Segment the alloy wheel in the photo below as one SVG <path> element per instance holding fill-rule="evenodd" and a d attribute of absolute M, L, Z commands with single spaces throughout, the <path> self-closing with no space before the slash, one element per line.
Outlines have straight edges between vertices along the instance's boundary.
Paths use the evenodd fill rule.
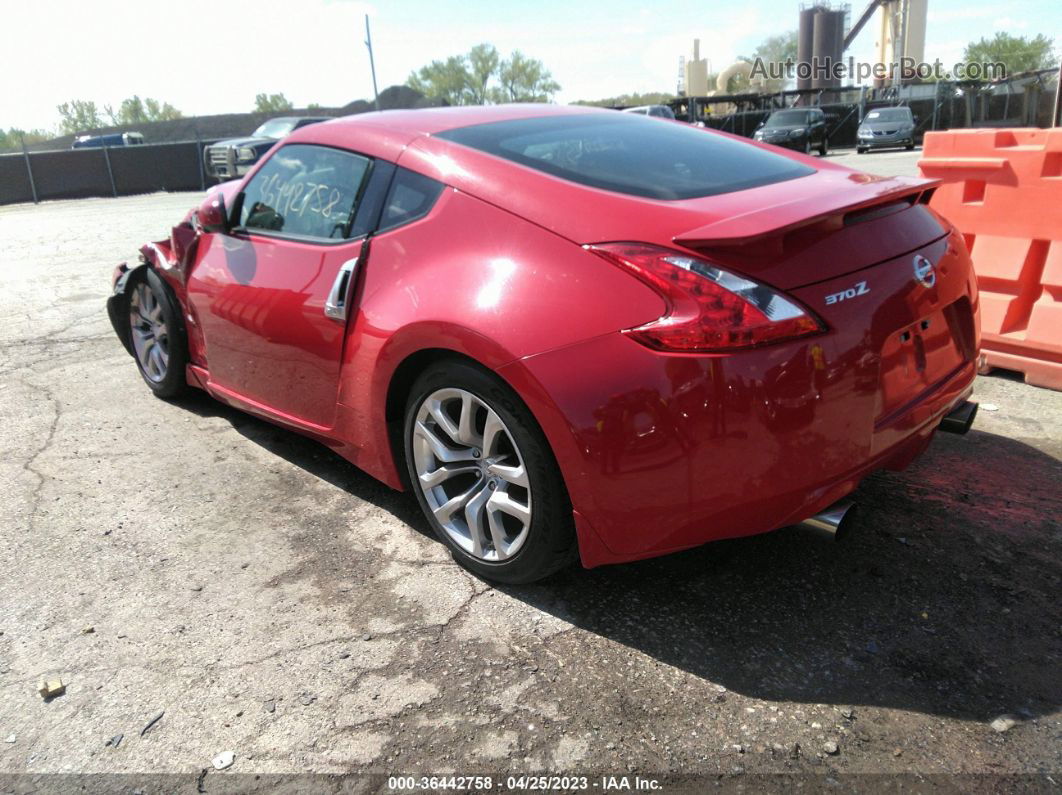
<path fill-rule="evenodd" d="M 516 555 L 526 542 L 531 524 L 531 488 L 523 457 L 502 418 L 484 399 L 464 389 L 444 387 L 429 394 L 419 405 L 412 429 L 412 448 L 417 485 L 435 519 L 453 543 L 473 557 L 486 562 L 502 562 Z"/>
<path fill-rule="evenodd" d="M 130 300 L 130 323 L 133 346 L 138 361 L 146 377 L 154 383 L 161 383 L 165 378 L 168 370 L 169 354 L 169 334 L 161 301 L 146 281 L 142 281 L 136 285 Z"/>

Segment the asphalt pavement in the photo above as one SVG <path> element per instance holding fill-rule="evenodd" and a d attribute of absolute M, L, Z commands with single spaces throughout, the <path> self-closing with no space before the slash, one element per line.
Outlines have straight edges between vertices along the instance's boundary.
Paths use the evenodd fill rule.
<path fill-rule="evenodd" d="M 1051 786 L 1062 767 L 1059 588 L 1062 571 L 1062 394 L 1027 386 L 1015 377 L 980 377 L 975 388 L 983 410 L 968 437 L 940 435 L 923 458 L 906 472 L 874 475 L 857 491 L 861 514 L 846 542 L 825 544 L 792 529 L 636 564 L 566 572 L 535 586 L 496 588 L 463 572 L 430 534 L 413 498 L 382 486 L 317 444 L 198 395 L 173 404 L 152 397 L 109 327 L 104 308 L 112 268 L 145 241 L 166 235 L 196 195 L 158 195 L 0 207 L 0 602 L 0 789 L 53 785 L 58 774 L 173 773 L 160 790 L 207 791 L 251 773 L 607 774 L 655 777 L 708 776 L 695 782 L 788 786 L 797 777 L 874 785 L 887 775 L 987 791 Z M 831 154 L 877 173 L 911 167 L 918 153 Z M 47 700 L 37 693 L 40 678 L 61 678 L 66 692 Z M 219 772 L 211 760 L 229 750 L 236 761 Z"/>

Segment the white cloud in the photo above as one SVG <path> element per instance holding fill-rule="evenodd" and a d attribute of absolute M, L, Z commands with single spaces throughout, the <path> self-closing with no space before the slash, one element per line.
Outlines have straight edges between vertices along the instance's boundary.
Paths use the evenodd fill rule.
<path fill-rule="evenodd" d="M 998 11 L 998 6 L 992 4 L 979 7 L 963 7 L 940 10 L 931 7 L 927 12 L 927 19 L 931 22 L 952 22 L 987 18 Z"/>
<path fill-rule="evenodd" d="M 1029 24 L 1027 20 L 1023 19 L 1017 19 L 1007 16 L 993 19 L 993 29 L 997 31 L 1014 31 L 1018 30 L 1023 31 L 1029 29 Z"/>

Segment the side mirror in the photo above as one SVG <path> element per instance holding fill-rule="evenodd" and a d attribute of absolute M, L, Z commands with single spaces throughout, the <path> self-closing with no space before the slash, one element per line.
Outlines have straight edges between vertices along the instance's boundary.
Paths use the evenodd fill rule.
<path fill-rule="evenodd" d="M 916 115 L 914 116 L 913 117 L 913 124 L 918 125 L 920 121 L 920 117 Z"/>
<path fill-rule="evenodd" d="M 223 195 L 219 191 L 207 197 L 200 205 L 196 212 L 196 219 L 198 227 L 205 233 L 224 233 L 228 231 L 229 227 L 228 213 Z"/>

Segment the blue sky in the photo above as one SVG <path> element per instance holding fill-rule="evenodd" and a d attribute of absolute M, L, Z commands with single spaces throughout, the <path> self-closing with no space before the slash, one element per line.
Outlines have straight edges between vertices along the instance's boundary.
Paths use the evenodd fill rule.
<path fill-rule="evenodd" d="M 132 93 L 168 101 L 188 115 L 251 110 L 256 92 L 282 92 L 297 104 L 339 105 L 372 95 L 363 35 L 363 14 L 371 13 L 379 86 L 403 82 L 412 70 L 429 61 L 465 51 L 478 42 L 490 41 L 504 53 L 517 48 L 544 61 L 562 87 L 558 100 L 593 99 L 632 91 L 675 90 L 679 55 L 689 54 L 695 35 L 715 70 L 753 49 L 765 37 L 796 28 L 798 0 L 743 0 L 733 3 L 684 0 L 539 0 L 535 2 L 468 0 L 456 3 L 403 0 L 364 2 L 357 0 L 211 0 L 178 4 L 156 0 L 37 0 L 5 9 L 6 68 L 0 75 L 0 127 L 51 127 L 57 122 L 56 104 L 75 97 L 115 105 Z M 926 58 L 955 62 L 968 42 L 1000 30 L 1022 35 L 1062 33 L 1061 0 L 930 0 Z M 870 23 L 850 50 L 857 59 L 870 59 L 875 51 L 876 23 Z M 852 0 L 854 17 L 867 0 Z"/>

